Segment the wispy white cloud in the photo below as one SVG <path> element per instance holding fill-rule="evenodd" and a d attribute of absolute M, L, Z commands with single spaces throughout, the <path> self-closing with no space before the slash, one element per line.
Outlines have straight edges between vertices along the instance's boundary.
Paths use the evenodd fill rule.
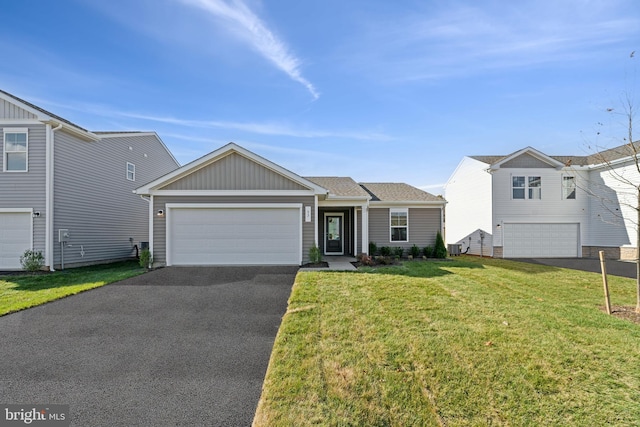
<path fill-rule="evenodd" d="M 209 128 L 228 129 L 243 132 L 265 135 L 274 135 L 304 138 L 320 138 L 329 137 L 344 138 L 362 140 L 385 141 L 393 140 L 393 138 L 382 133 L 362 131 L 330 131 L 297 129 L 284 124 L 274 123 L 259 123 L 226 121 L 182 119 L 169 116 L 157 116 L 132 112 L 116 111 L 111 111 L 109 114 L 135 119 L 162 123 L 176 126 L 198 128 Z"/>
<path fill-rule="evenodd" d="M 227 23 L 232 32 L 251 46 L 251 47 L 285 73 L 293 80 L 303 85 L 315 99 L 319 99 L 319 93 L 312 83 L 303 76 L 300 69 L 300 61 L 290 50 L 286 43 L 277 37 L 257 15 L 240 0 L 179 0 L 184 4 L 202 9 L 215 18 Z"/>
<path fill-rule="evenodd" d="M 625 1 L 591 1 L 573 0 L 564 2 L 521 1 L 512 3 L 488 2 L 445 3 L 446 7 L 439 9 L 431 4 L 423 10 L 405 11 L 393 19 L 385 17 L 385 22 L 370 21 L 371 28 L 365 41 L 358 40 L 355 47 L 362 55 L 354 54 L 352 64 L 356 69 L 364 63 L 368 70 L 380 70 L 386 78 L 405 81 L 434 79 L 475 74 L 483 71 L 519 68 L 589 59 L 601 59 L 603 54 L 610 53 L 611 46 L 627 39 L 634 46 L 640 27 L 640 20 L 636 15 L 625 13 Z M 376 63 L 384 63 L 386 67 L 374 67 Z M 370 45 L 370 49 L 362 49 L 362 45 Z M 387 22 L 395 22 L 390 27 Z"/>

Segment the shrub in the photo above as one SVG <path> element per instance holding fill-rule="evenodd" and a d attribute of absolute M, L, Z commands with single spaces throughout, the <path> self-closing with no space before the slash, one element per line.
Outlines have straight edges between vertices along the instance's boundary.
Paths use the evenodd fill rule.
<path fill-rule="evenodd" d="M 423 248 L 423 252 L 425 257 L 429 258 L 433 256 L 433 249 L 431 246 L 427 246 Z"/>
<path fill-rule="evenodd" d="M 140 252 L 139 261 L 139 265 L 144 268 L 150 268 L 153 262 L 152 258 L 151 253 L 148 249 L 144 249 Z"/>
<path fill-rule="evenodd" d="M 446 258 L 447 256 L 447 250 L 444 241 L 440 232 L 438 232 L 436 238 L 436 242 L 435 247 L 434 254 L 436 258 Z"/>
<path fill-rule="evenodd" d="M 44 257 L 41 251 L 26 250 L 20 257 L 20 262 L 23 269 L 30 272 L 34 272 L 39 270 L 43 267 L 44 263 Z"/>
<path fill-rule="evenodd" d="M 413 258 L 417 258 L 420 254 L 420 249 L 414 244 L 410 249 L 409 251 L 411 255 Z"/>
<path fill-rule="evenodd" d="M 376 258 L 377 263 L 384 265 L 392 265 L 395 263 L 395 259 L 389 256 L 381 256 Z"/>
<path fill-rule="evenodd" d="M 362 265 L 368 266 L 372 266 L 376 264 L 372 256 L 363 253 L 359 253 L 361 254 L 358 254 L 357 259 L 360 263 Z"/>
<path fill-rule="evenodd" d="M 309 250 L 309 258 L 310 262 L 315 264 L 318 263 L 322 262 L 322 255 L 320 249 L 314 244 Z"/>
<path fill-rule="evenodd" d="M 400 258 L 402 257 L 404 253 L 404 249 L 401 247 L 396 247 L 393 249 L 393 253 L 395 257 Z"/>
<path fill-rule="evenodd" d="M 385 257 L 386 257 L 390 256 L 392 251 L 390 247 L 388 246 L 384 246 L 380 248 L 380 254 Z"/>
<path fill-rule="evenodd" d="M 376 255 L 378 250 L 377 246 L 375 242 L 369 242 L 369 255 L 374 256 Z"/>

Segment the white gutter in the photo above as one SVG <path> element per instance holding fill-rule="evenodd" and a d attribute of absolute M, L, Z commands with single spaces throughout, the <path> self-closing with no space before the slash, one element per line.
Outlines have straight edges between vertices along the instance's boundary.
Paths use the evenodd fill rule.
<path fill-rule="evenodd" d="M 45 210 L 46 214 L 45 233 L 45 265 L 49 267 L 51 271 L 55 271 L 54 268 L 53 256 L 54 224 L 53 220 L 54 216 L 54 141 L 55 139 L 54 132 L 62 128 L 62 123 L 60 123 L 53 129 L 50 124 L 46 124 L 46 139 L 45 182 Z"/>

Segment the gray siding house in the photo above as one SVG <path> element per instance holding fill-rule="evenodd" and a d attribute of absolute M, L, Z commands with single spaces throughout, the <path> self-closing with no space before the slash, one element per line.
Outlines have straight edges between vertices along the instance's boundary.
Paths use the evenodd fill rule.
<path fill-rule="evenodd" d="M 369 242 L 373 241 L 380 246 L 408 247 L 434 245 L 436 233 L 443 229 L 444 200 L 406 184 L 390 183 L 357 183 L 349 177 L 302 177 L 231 142 L 219 149 L 137 189 L 136 193 L 150 199 L 149 224 L 150 249 L 156 265 L 278 264 L 299 265 L 308 261 L 309 249 L 316 244 L 325 256 L 368 253 Z"/>
<path fill-rule="evenodd" d="M 148 225 L 149 202 L 132 192 L 138 187 L 180 166 L 157 135 L 152 132 L 92 132 L 6 92 L 0 90 L 0 226 L 0 270 L 21 269 L 19 258 L 25 250 L 30 249 L 43 252 L 46 267 L 75 266 L 133 257 L 141 242 L 149 242 Z"/>

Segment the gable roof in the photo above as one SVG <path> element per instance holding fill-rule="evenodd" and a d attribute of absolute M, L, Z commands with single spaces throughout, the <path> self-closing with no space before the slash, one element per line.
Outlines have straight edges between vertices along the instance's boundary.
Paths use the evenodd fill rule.
<path fill-rule="evenodd" d="M 371 196 L 371 202 L 431 202 L 444 203 L 444 199 L 410 185 L 403 183 L 360 183 L 363 189 L 367 191 Z"/>
<path fill-rule="evenodd" d="M 286 169 L 231 142 L 224 146 L 169 173 L 133 191 L 137 194 L 146 195 L 152 194 L 186 177 L 194 174 L 206 167 L 233 154 L 237 154 L 252 161 L 274 173 L 279 175 L 306 189 L 314 194 L 323 195 L 327 193 L 326 189 Z"/>
<path fill-rule="evenodd" d="M 565 165 L 557 160 L 531 147 L 524 147 L 526 148 L 517 151 L 491 164 L 491 169 L 499 168 L 503 164 L 521 156 L 526 155 L 532 156 L 536 159 L 553 167 L 561 168 Z"/>
<path fill-rule="evenodd" d="M 46 110 L 18 97 L 3 90 L 0 90 L 0 98 L 14 104 L 37 117 L 37 120 L 44 122 L 55 122 L 61 124 L 73 133 L 80 135 L 91 140 L 97 140 L 100 138 L 91 132 L 72 122 Z"/>
<path fill-rule="evenodd" d="M 633 145 L 625 144 L 609 149 L 604 150 L 585 156 L 556 156 L 544 155 L 548 158 L 556 161 L 564 166 L 592 166 L 624 159 L 631 158 L 635 155 L 640 154 L 640 141 L 635 141 Z M 542 153 L 530 147 L 508 155 L 474 155 L 468 157 L 482 162 L 492 166 L 492 167 L 503 163 L 513 158 L 515 154 L 521 153 L 529 149 L 533 150 L 541 154 Z"/>
<path fill-rule="evenodd" d="M 370 199 L 369 194 L 358 184 L 350 177 L 307 177 L 305 178 L 328 190 L 329 192 L 329 198 L 343 198 Z"/>

